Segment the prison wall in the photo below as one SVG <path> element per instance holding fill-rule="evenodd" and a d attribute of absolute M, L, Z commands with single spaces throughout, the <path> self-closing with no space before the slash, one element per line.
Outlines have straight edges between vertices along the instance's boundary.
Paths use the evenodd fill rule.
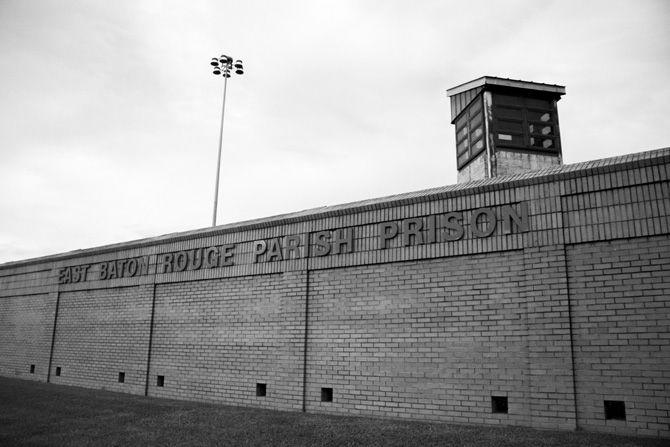
<path fill-rule="evenodd" d="M 37 294 L 33 295 L 8 296 L 0 300 L 0 360 L 0 374 L 4 376 L 15 376 L 27 379 L 46 381 L 54 316 L 55 299 L 47 294 Z"/>
<path fill-rule="evenodd" d="M 308 347 L 309 395 L 317 396 L 321 387 L 331 387 L 335 393 L 333 403 L 311 402 L 307 410 L 398 417 L 406 414 L 419 419 L 443 419 L 461 422 L 498 422 L 505 417 L 520 424 L 529 413 L 528 350 L 526 308 L 522 298 L 517 292 L 523 280 L 523 252 L 511 252 L 385 264 L 371 267 L 355 267 L 313 272 L 310 281 L 310 301 Z M 514 408 L 510 416 L 490 413 L 490 395 L 508 395 Z"/>
<path fill-rule="evenodd" d="M 583 428 L 588 429 L 627 433 L 633 428 L 638 434 L 651 435 L 668 429 L 670 401 L 670 301 L 667 294 L 670 289 L 670 242 L 667 237 L 652 237 L 588 243 L 569 247 L 569 276 L 574 318 L 575 368 L 578 418 Z M 601 415 L 604 400 L 625 402 L 626 420 L 604 420 Z"/>
<path fill-rule="evenodd" d="M 220 402 L 233 405 L 255 406 L 287 410 L 300 410 L 302 406 L 302 394 L 304 334 L 304 272 L 288 272 L 265 275 L 236 277 L 223 280 L 211 280 L 162 284 L 157 286 L 154 329 L 151 358 L 149 393 L 154 396 Z M 265 384 L 266 396 L 256 396 L 257 384 Z M 157 376 L 163 377 L 163 383 L 157 387 Z"/>
<path fill-rule="evenodd" d="M 10 270 L 0 269 L 0 374 L 34 380 L 47 381 L 50 349 L 55 319 L 54 319 L 57 296 L 57 286 L 53 280 L 53 272 L 51 263 L 32 263 L 32 264 L 14 268 Z"/>
<path fill-rule="evenodd" d="M 51 383 L 53 383 L 128 392 L 134 394 L 144 394 L 149 340 L 152 294 L 152 285 L 66 292 L 60 293 L 53 351 Z"/>
<path fill-rule="evenodd" d="M 0 265 L 0 375 L 154 396 L 296 411 L 587 430 L 670 437 L 669 375 L 670 239 L 670 149 L 654 151 L 331 207 Z"/>

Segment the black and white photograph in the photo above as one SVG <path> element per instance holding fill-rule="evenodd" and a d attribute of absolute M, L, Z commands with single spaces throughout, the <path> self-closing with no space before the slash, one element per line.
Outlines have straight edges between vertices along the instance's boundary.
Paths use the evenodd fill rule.
<path fill-rule="evenodd" d="M 662 447 L 670 440 L 670 0 L 471 0 L 284 0 L 165 0 L 0 0 L 0 446 L 535 446 Z"/>

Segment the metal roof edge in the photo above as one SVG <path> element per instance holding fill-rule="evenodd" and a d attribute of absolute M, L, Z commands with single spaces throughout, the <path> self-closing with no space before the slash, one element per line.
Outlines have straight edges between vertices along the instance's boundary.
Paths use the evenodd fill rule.
<path fill-rule="evenodd" d="M 562 95 L 566 93 L 565 86 L 527 81 L 487 76 L 483 76 L 483 77 L 473 80 L 447 90 L 447 96 L 451 97 L 457 94 L 482 86 L 491 85 L 522 89 L 548 92 Z"/>
<path fill-rule="evenodd" d="M 449 97 L 486 84 L 487 75 L 479 78 L 466 82 L 451 88 L 446 91 L 447 95 Z"/>

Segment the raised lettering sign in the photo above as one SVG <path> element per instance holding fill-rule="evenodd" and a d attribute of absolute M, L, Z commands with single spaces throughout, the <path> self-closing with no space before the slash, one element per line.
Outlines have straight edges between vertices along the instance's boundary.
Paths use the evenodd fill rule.
<path fill-rule="evenodd" d="M 225 244 L 227 245 L 216 246 L 171 252 L 158 255 L 157 273 L 168 273 L 179 272 L 230 266 L 234 265 L 234 244 Z"/>
<path fill-rule="evenodd" d="M 466 212 L 452 212 L 415 218 L 407 218 L 399 221 L 385 222 L 378 224 L 378 246 L 382 249 L 389 248 L 389 243 L 401 235 L 401 246 L 409 246 L 456 241 L 462 239 L 466 234 L 466 228 L 469 228 L 469 233 L 472 237 L 483 238 L 493 235 L 498 227 L 498 217 L 493 208 L 485 207 Z M 529 228 L 529 223 L 527 203 L 522 202 L 513 207 L 509 205 L 505 205 L 500 208 L 500 217 L 502 221 L 504 234 L 509 234 L 513 232 L 526 232 Z"/>
<path fill-rule="evenodd" d="M 530 229 L 527 202 L 521 202 L 514 205 L 503 205 L 499 207 L 483 207 L 466 211 L 455 211 L 384 222 L 376 224 L 377 233 L 376 237 L 377 249 L 388 249 L 392 244 L 396 247 L 405 247 L 458 241 L 466 237 L 477 238 L 486 238 L 498 233 L 506 234 L 526 232 Z M 355 227 L 334 229 L 275 237 L 251 242 L 251 263 L 273 262 L 316 257 L 332 256 L 355 253 Z M 165 274 L 227 267 L 235 265 L 235 243 L 216 246 L 204 247 L 157 254 L 156 273 Z M 71 284 L 94 280 L 108 280 L 134 277 L 149 274 L 149 256 L 142 256 L 89 264 L 64 267 L 58 270 L 58 284 Z"/>

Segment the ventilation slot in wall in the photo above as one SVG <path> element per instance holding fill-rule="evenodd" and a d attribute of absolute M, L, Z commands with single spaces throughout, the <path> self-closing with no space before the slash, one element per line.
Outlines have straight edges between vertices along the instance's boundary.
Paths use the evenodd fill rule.
<path fill-rule="evenodd" d="M 164 387 L 164 376 L 162 375 L 158 375 L 157 377 L 156 386 L 159 387 Z"/>
<path fill-rule="evenodd" d="M 61 367 L 56 367 L 55 375 L 58 376 L 62 375 L 61 374 Z"/>
<path fill-rule="evenodd" d="M 331 388 L 321 388 L 321 401 L 324 402 L 332 402 L 333 400 L 333 389 Z"/>
<path fill-rule="evenodd" d="M 504 414 L 508 414 L 508 398 L 504 396 L 491 396 L 492 409 L 492 413 Z"/>
<path fill-rule="evenodd" d="M 605 420 L 626 420 L 625 404 L 624 401 L 616 401 L 604 400 Z"/>
<path fill-rule="evenodd" d="M 118 382 L 120 383 L 124 383 L 125 381 L 125 372 L 119 372 L 118 375 Z"/>
<path fill-rule="evenodd" d="M 257 383 L 256 386 L 256 396 L 259 397 L 265 397 L 266 395 L 266 384 L 264 383 Z"/>
<path fill-rule="evenodd" d="M 33 374 L 35 373 L 35 366 L 36 365 L 32 364 L 30 366 L 30 373 Z"/>

